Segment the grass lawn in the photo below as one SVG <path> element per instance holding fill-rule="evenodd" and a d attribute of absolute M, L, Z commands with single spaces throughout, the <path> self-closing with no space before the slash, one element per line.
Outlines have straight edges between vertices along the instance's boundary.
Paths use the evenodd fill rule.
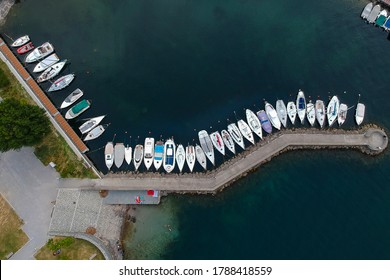
<path fill-rule="evenodd" d="M 12 252 L 14 253 L 18 251 L 28 240 L 28 238 L 21 228 L 23 223 L 21 219 L 17 215 L 11 207 L 4 198 L 0 194 L 0 255 L 0 259 L 4 260 L 8 254 Z"/>
<path fill-rule="evenodd" d="M 104 257 L 98 248 L 97 249 L 94 245 L 87 241 L 70 237 L 53 237 L 54 242 L 58 242 L 67 238 L 69 241 L 67 245 L 61 247 L 61 252 L 57 256 L 53 255 L 53 250 L 50 249 L 48 244 L 47 244 L 39 250 L 35 256 L 36 259 L 41 260 L 89 260 L 92 255 L 96 254 L 96 256 L 92 259 L 97 260 L 104 260 Z"/>

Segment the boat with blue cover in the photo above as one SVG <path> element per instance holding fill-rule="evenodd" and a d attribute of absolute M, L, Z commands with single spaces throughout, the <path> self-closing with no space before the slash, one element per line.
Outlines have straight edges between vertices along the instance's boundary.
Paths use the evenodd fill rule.
<path fill-rule="evenodd" d="M 302 125 L 304 122 L 304 121 L 306 113 L 306 101 L 304 93 L 302 90 L 299 90 L 297 97 L 296 104 L 297 112 L 298 116 L 301 121 Z"/>
<path fill-rule="evenodd" d="M 164 153 L 164 143 L 161 141 L 157 141 L 155 145 L 154 154 L 153 164 L 156 170 L 159 170 L 162 164 Z"/>
<path fill-rule="evenodd" d="M 383 26 L 383 27 L 387 32 L 390 28 L 390 16 L 389 16 Z"/>
<path fill-rule="evenodd" d="M 174 169 L 175 165 L 175 144 L 173 140 L 172 139 L 168 139 L 165 143 L 164 148 L 165 154 L 164 152 L 163 162 L 163 166 L 167 173 L 169 173 Z"/>
<path fill-rule="evenodd" d="M 272 126 L 265 111 L 263 110 L 261 110 L 257 112 L 257 117 L 258 117 L 264 131 L 268 133 L 268 134 L 272 133 Z"/>

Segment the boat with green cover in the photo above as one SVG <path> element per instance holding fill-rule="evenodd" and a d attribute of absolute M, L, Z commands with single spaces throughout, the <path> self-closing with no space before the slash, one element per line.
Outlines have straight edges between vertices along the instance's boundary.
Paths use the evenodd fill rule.
<path fill-rule="evenodd" d="M 65 116 L 66 119 L 72 119 L 78 116 L 87 110 L 90 106 L 90 101 L 84 99 L 84 100 L 81 101 L 68 110 Z"/>
<path fill-rule="evenodd" d="M 379 27 L 383 27 L 383 26 L 385 23 L 387 19 L 388 15 L 387 11 L 385 9 L 381 11 L 375 22 L 375 24 L 379 26 Z"/>

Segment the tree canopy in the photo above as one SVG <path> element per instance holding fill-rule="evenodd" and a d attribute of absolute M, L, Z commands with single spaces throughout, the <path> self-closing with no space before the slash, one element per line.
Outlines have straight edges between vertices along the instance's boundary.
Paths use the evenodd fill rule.
<path fill-rule="evenodd" d="M 42 139 L 50 130 L 49 121 L 43 109 L 33 105 L 23 103 L 15 99 L 11 98 L 10 99 L 6 99 L 0 103 L 0 151 L 4 152 L 13 149 L 19 149 L 24 146 L 31 146 L 39 143 Z"/>

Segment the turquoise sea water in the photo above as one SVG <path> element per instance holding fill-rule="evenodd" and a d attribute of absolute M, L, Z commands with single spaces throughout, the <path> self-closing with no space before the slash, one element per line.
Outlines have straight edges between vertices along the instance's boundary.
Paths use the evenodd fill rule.
<path fill-rule="evenodd" d="M 265 1 L 201 0 L 65 1 L 35 0 L 15 5 L 2 31 L 13 37 L 26 33 L 38 44 L 48 40 L 53 43 L 60 57 L 72 60 L 65 72 L 76 72 L 76 81 L 66 90 L 49 96 L 58 105 L 76 86 L 84 89 L 86 98 L 92 99 L 92 107 L 82 118 L 105 114 L 110 125 L 104 136 L 89 144 L 91 150 L 98 149 L 115 136 L 117 141 L 134 144 L 147 135 L 166 138 L 173 135 L 177 143 L 192 142 L 200 129 L 221 129 L 226 126 L 226 119 L 235 120 L 234 110 L 238 117 L 244 117 L 243 108 L 263 107 L 263 99 L 275 103 L 276 99 L 293 100 L 300 87 L 314 100 L 319 96 L 326 101 L 331 94 L 338 94 L 341 100 L 349 105 L 356 103 L 359 92 L 366 107 L 366 120 L 390 128 L 388 108 L 390 103 L 387 83 L 388 53 L 390 46 L 385 32 L 363 22 L 359 16 L 367 1 L 334 0 L 326 1 L 293 0 Z M 128 258 L 197 259 L 390 259 L 390 162 L 388 153 L 375 158 L 366 157 L 352 151 L 300 151 L 282 155 L 249 176 L 215 196 L 168 196 L 159 207 L 138 208 L 137 230 L 127 245 L 126 254 Z M 103 151 L 90 153 L 91 159 L 104 171 Z M 345 127 L 353 127 L 352 109 Z M 71 125 L 78 126 L 82 121 L 73 121 Z"/>

